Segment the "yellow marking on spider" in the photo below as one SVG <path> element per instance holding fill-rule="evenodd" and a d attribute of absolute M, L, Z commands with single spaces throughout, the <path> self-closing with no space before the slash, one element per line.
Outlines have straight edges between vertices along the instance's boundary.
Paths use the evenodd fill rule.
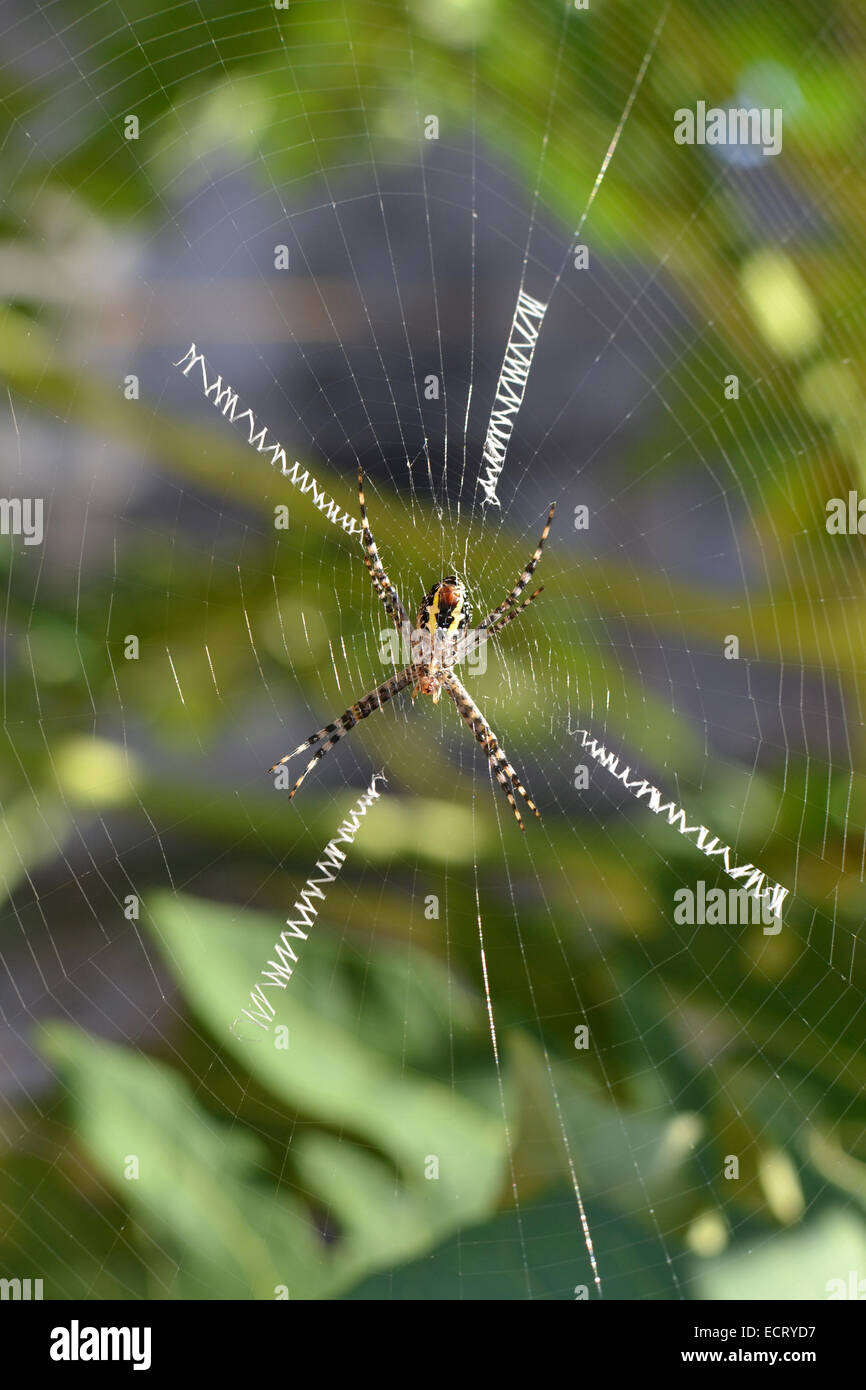
<path fill-rule="evenodd" d="M 455 586 L 445 586 L 441 584 L 436 587 L 429 609 L 427 625 L 429 632 L 434 633 L 439 630 L 437 620 L 440 609 L 440 597 L 443 587 L 447 587 L 449 593 L 457 595 L 457 600 L 453 606 L 452 615 L 446 627 L 440 630 L 450 634 L 459 631 L 464 605 L 464 593 Z"/>

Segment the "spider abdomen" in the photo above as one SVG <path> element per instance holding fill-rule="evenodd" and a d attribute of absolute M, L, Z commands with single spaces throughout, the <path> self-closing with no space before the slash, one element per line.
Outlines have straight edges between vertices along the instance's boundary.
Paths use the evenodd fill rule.
<path fill-rule="evenodd" d="M 441 580 L 426 594 L 418 615 L 417 626 L 432 633 L 436 632 L 454 634 L 464 631 L 471 621 L 471 607 L 466 596 L 464 585 L 456 576 L 452 575 Z"/>

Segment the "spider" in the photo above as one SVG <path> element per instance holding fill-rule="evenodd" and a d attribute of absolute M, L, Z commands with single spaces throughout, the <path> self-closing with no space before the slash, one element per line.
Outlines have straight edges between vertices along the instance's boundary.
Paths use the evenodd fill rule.
<path fill-rule="evenodd" d="M 552 524 L 556 503 L 552 504 L 536 550 L 507 597 L 474 628 L 470 626 L 471 610 L 463 582 L 454 574 L 443 578 L 425 595 L 413 628 L 396 590 L 383 567 L 368 520 L 362 474 L 359 469 L 358 482 L 364 560 L 375 589 L 387 613 L 408 644 L 412 662 L 357 701 L 336 720 L 318 730 L 270 768 L 270 773 L 312 745 L 323 741 L 289 792 L 290 801 L 316 763 L 346 735 L 354 726 L 411 686 L 413 700 L 419 695 L 430 695 L 435 705 L 445 690 L 489 759 L 494 774 L 510 804 L 521 830 L 526 829 L 512 791 L 516 790 L 539 820 L 541 815 L 479 708 L 452 669 L 469 653 L 521 614 L 543 590 L 543 584 L 518 606 L 517 602 L 537 567 Z"/>

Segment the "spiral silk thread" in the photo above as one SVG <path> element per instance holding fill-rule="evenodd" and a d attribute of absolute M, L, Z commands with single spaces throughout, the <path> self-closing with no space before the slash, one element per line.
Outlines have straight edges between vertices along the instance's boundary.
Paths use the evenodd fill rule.
<path fill-rule="evenodd" d="M 332 839 L 327 844 L 316 866 L 322 876 L 310 877 L 294 906 L 295 918 L 287 919 L 287 924 L 274 946 L 275 959 L 268 961 L 259 981 L 250 992 L 250 1008 L 242 1009 L 242 1014 L 256 1026 L 267 1031 L 274 1017 L 275 1010 L 265 990 L 285 989 L 299 959 L 291 943 L 307 940 L 319 910 L 314 904 L 325 900 L 325 887 L 334 881 L 346 858 L 346 853 L 339 844 L 351 845 L 369 808 L 381 795 L 375 784 L 386 781 L 384 774 L 376 774 L 367 790 L 359 799 Z"/>
<path fill-rule="evenodd" d="M 646 797 L 649 809 L 655 814 L 666 814 L 668 823 L 684 836 L 694 836 L 698 849 L 709 858 L 718 857 L 726 874 L 735 881 L 746 880 L 741 886 L 748 893 L 761 900 L 769 897 L 768 911 L 773 916 L 780 917 L 782 905 L 789 890 L 769 880 L 763 872 L 750 863 L 738 866 L 731 862 L 732 851 L 730 845 L 721 845 L 717 837 L 710 838 L 710 831 L 704 826 L 687 825 L 686 811 L 672 802 L 662 803 L 662 793 L 644 779 L 629 780 L 632 770 L 627 766 L 620 770 L 618 757 L 610 753 L 584 730 L 575 730 L 582 738 L 582 746 L 603 767 L 639 799 Z"/>
<path fill-rule="evenodd" d="M 483 463 L 486 467 L 486 473 L 479 481 L 484 494 L 484 502 L 500 508 L 501 504 L 496 492 L 496 486 L 502 470 L 515 419 L 522 404 L 535 348 L 547 306 L 520 290 L 494 401 L 483 453 Z"/>
<path fill-rule="evenodd" d="M 184 357 L 174 364 L 187 376 L 196 366 L 200 367 L 203 394 L 231 423 L 239 423 L 247 417 L 249 422 L 248 441 L 260 454 L 271 454 L 270 463 L 273 468 L 279 466 L 280 474 L 304 494 L 311 494 L 313 503 L 332 523 L 337 524 L 348 534 L 361 536 L 363 529 L 359 520 L 342 510 L 337 503 L 320 489 L 315 479 L 296 461 L 289 467 L 284 449 L 278 441 L 267 441 L 267 428 L 263 426 L 257 431 L 257 423 L 253 413 L 248 407 L 238 412 L 239 396 L 228 383 L 224 383 L 220 374 L 208 383 L 205 359 L 193 342 Z"/>

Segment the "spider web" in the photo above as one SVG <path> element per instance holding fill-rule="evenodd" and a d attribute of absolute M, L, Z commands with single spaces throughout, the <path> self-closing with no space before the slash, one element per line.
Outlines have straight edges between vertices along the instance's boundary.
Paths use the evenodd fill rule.
<path fill-rule="evenodd" d="M 716 16 L 711 7 L 437 4 L 353 8 L 310 2 L 287 11 L 177 5 L 167 17 L 120 5 L 6 7 L 7 324 L 2 363 L 8 384 L 6 496 L 45 497 L 44 543 L 9 542 L 4 656 L 3 1013 L 5 1076 L 3 1274 L 44 1279 L 52 1297 L 654 1298 L 819 1297 L 863 1265 L 862 952 L 863 865 L 858 538 L 827 535 L 825 504 L 859 480 L 862 286 L 854 277 L 861 154 L 832 125 L 861 107 L 821 85 L 865 39 L 856 13 Z M 391 674 L 380 640 L 388 628 L 357 544 L 269 468 L 175 367 L 192 341 L 268 432 L 352 516 L 360 465 L 379 553 L 409 612 L 445 573 L 466 579 L 476 622 L 502 600 L 535 547 L 551 500 L 559 508 L 538 574 L 546 593 L 486 648 L 486 671 L 459 671 L 544 815 L 522 836 L 484 757 L 450 705 L 402 697 L 354 729 L 317 767 L 292 803 L 262 770 Z M 725 876 L 586 755 L 575 731 L 585 729 L 789 892 L 781 928 L 675 921 L 678 891 L 729 886 Z M 377 772 L 388 780 L 326 894 L 284 995 L 271 995 L 283 1037 L 237 1040 L 229 1031 L 325 847 Z M 735 99 L 786 110 L 782 158 L 674 144 L 674 109 Z M 519 294 L 547 306 L 496 483 L 496 505 L 485 505 L 482 457 Z M 815 246 L 839 248 L 827 270 Z"/>

